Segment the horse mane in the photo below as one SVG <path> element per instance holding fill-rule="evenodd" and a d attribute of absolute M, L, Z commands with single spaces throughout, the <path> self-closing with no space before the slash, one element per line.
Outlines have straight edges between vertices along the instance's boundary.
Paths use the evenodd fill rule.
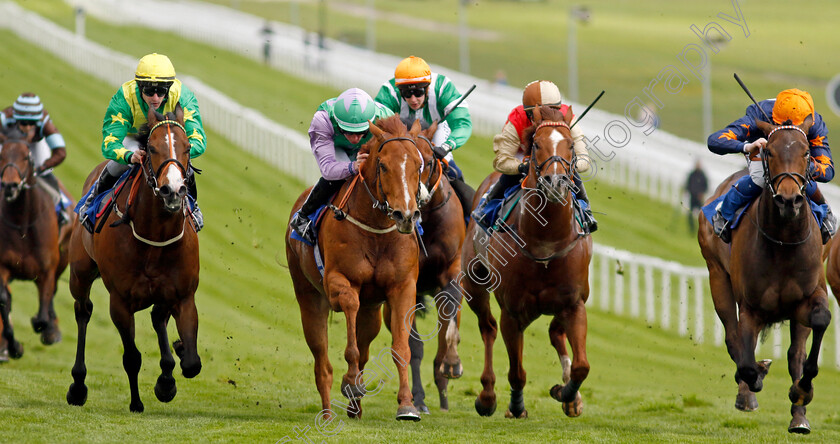
<path fill-rule="evenodd" d="M 378 119 L 375 123 L 380 129 L 393 135 L 398 137 L 407 135 L 407 130 L 405 124 L 403 123 L 398 115 L 393 115 L 388 117 Z"/>

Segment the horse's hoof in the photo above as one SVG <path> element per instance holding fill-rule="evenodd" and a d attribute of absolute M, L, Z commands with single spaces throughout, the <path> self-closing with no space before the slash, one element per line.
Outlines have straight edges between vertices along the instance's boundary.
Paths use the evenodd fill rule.
<path fill-rule="evenodd" d="M 69 405 L 82 406 L 86 403 L 88 390 L 85 384 L 78 385 L 72 382 L 66 396 L 66 399 Z"/>
<path fill-rule="evenodd" d="M 456 379 L 460 378 L 463 374 L 463 367 L 459 359 L 456 364 L 441 363 L 441 374 L 448 379 Z"/>
<path fill-rule="evenodd" d="M 358 406 L 358 409 L 355 411 L 347 410 L 347 416 L 352 419 L 355 419 L 360 420 L 362 417 L 362 411 L 361 406 Z"/>
<path fill-rule="evenodd" d="M 578 417 L 582 414 L 583 406 L 581 392 L 577 392 L 576 397 L 574 401 L 568 403 L 564 402 L 561 403 L 563 411 L 568 417 Z"/>
<path fill-rule="evenodd" d="M 50 322 L 42 320 L 36 317 L 32 317 L 31 322 L 33 329 L 35 333 L 40 333 L 45 330 L 48 326 Z"/>
<path fill-rule="evenodd" d="M 62 340 L 62 334 L 58 328 L 48 328 L 41 333 L 40 341 L 45 345 L 50 345 L 58 343 Z"/>
<path fill-rule="evenodd" d="M 342 382 L 341 387 L 341 392 L 345 397 L 349 397 L 347 399 L 358 400 L 365 396 L 366 390 L 364 386 L 365 385 L 349 384 Z"/>
<path fill-rule="evenodd" d="M 479 397 L 477 397 L 475 403 L 475 408 L 478 414 L 482 416 L 488 417 L 493 415 L 496 409 L 496 405 L 495 400 L 490 407 L 484 406 L 481 402 Z"/>
<path fill-rule="evenodd" d="M 193 378 L 199 374 L 202 368 L 202 365 L 200 359 L 193 364 L 189 365 L 185 365 L 185 361 L 181 360 L 182 375 L 186 378 Z"/>
<path fill-rule="evenodd" d="M 177 389 L 175 379 L 172 377 L 167 377 L 160 375 L 154 388 L 155 395 L 160 402 L 168 403 L 177 395 Z"/>
<path fill-rule="evenodd" d="M 424 414 L 430 414 L 430 410 L 429 409 L 424 403 L 419 403 L 421 404 L 416 404 L 415 407 L 419 413 Z"/>
<path fill-rule="evenodd" d="M 4 363 L 9 361 L 9 355 L 8 350 L 5 346 L 0 352 L 0 363 Z"/>
<path fill-rule="evenodd" d="M 15 340 L 10 342 L 8 348 L 8 355 L 13 359 L 20 359 L 24 353 L 24 349 L 22 344 Z"/>
<path fill-rule="evenodd" d="M 799 386 L 800 380 L 796 380 L 792 385 L 789 390 L 789 398 L 792 404 L 796 406 L 803 406 L 808 405 L 812 400 L 814 395 L 813 384 L 808 392 L 801 389 L 800 384 Z"/>
<path fill-rule="evenodd" d="M 505 412 L 505 418 L 512 419 L 525 419 L 529 416 L 527 410 L 523 410 L 516 415 L 509 409 Z"/>
<path fill-rule="evenodd" d="M 421 417 L 418 409 L 411 405 L 399 407 L 396 415 L 396 419 L 400 421 L 410 421 L 417 422 L 421 420 Z"/>
<path fill-rule="evenodd" d="M 144 409 L 144 405 L 141 401 L 137 400 L 136 402 L 131 402 L 129 408 L 132 413 L 143 413 Z"/>
<path fill-rule="evenodd" d="M 810 425 L 807 419 L 803 416 L 799 418 L 794 417 L 791 422 L 789 426 L 788 431 L 790 433 L 805 434 L 809 434 L 811 430 Z"/>
<path fill-rule="evenodd" d="M 747 391 L 746 395 L 740 393 L 736 396 L 735 407 L 738 410 L 746 412 L 752 412 L 758 410 L 759 405 L 758 404 L 757 399 L 754 393 Z"/>

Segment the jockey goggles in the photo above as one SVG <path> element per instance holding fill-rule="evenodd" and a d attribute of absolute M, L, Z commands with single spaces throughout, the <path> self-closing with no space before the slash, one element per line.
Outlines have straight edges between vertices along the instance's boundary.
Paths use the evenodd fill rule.
<path fill-rule="evenodd" d="M 412 97 L 423 97 L 426 93 L 426 87 L 424 86 L 422 87 L 400 87 L 400 94 L 404 99 L 408 99 Z"/>
<path fill-rule="evenodd" d="M 168 95 L 169 87 L 167 86 L 158 86 L 146 85 L 141 88 L 142 93 L 147 96 L 151 97 L 156 94 L 160 97 L 165 97 Z"/>
<path fill-rule="evenodd" d="M 346 137 L 351 136 L 362 136 L 362 138 L 366 137 L 369 133 L 370 131 L 371 130 L 367 129 L 361 132 L 352 132 L 339 128 L 340 133 Z"/>

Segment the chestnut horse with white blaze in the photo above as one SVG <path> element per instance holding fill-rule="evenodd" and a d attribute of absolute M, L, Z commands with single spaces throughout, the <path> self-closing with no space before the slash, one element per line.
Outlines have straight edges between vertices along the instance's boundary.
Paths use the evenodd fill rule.
<path fill-rule="evenodd" d="M 363 373 L 368 362 L 371 342 L 379 332 L 382 321 L 382 304 L 387 301 L 391 310 L 390 325 L 393 341 L 389 355 L 397 365 L 399 385 L 397 419 L 418 421 L 420 417 L 412 402 L 406 367 L 411 355 L 408 344 L 408 331 L 404 326 L 405 318 L 411 326 L 416 295 L 419 250 L 414 227 L 420 216 L 418 205 L 422 160 L 413 139 L 417 132 L 409 134 L 397 115 L 370 124 L 372 138 L 359 152 L 370 152 L 352 185 L 344 184 L 336 197 L 335 206 L 344 216 L 339 220 L 329 215 L 323 218 L 318 237 L 318 247 L 323 256 L 323 278 L 318 269 L 311 246 L 290 238 L 291 230 L 286 232 L 286 256 L 300 310 L 305 339 L 315 359 L 315 383 L 320 395 L 324 416 L 332 415 L 330 392 L 333 376 L 328 354 L 328 318 L 331 310 L 345 313 L 347 336 L 344 356 L 349 368 L 342 378 L 341 391 L 352 403 L 345 409 L 350 417 L 361 418 L 361 398 L 367 393 Z M 308 190 L 300 196 L 292 210 L 292 216 L 302 204 Z M 380 379 L 376 385 L 378 394 L 386 381 Z M 344 198 L 344 204 L 337 203 L 340 198 Z"/>

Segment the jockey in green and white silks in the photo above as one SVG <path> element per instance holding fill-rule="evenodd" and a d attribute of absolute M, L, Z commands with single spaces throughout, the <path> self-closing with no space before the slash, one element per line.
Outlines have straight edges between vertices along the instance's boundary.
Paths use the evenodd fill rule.
<path fill-rule="evenodd" d="M 147 122 L 147 117 L 150 107 L 163 114 L 174 111 L 179 102 L 184 112 L 184 125 L 190 144 L 190 159 L 203 155 L 206 148 L 206 138 L 197 101 L 193 93 L 175 77 L 175 70 L 169 58 L 164 55 L 154 53 L 145 56 L 139 61 L 134 79 L 124 83 L 112 97 L 104 117 L 102 131 L 103 140 L 101 148 L 103 156 L 110 161 L 103 170 L 84 203 L 79 210 L 80 221 L 85 228 L 92 232 L 94 223 L 87 216 L 87 209 L 98 194 L 110 188 L 132 163 L 142 164 L 145 155 L 144 151 L 138 151 L 138 145 L 135 139 L 139 127 Z M 198 196 L 191 164 L 187 169 L 186 183 L 194 205 L 190 213 L 199 231 L 203 225 L 203 217 L 195 201 Z"/>
<path fill-rule="evenodd" d="M 437 158 L 446 160 L 448 165 L 447 174 L 455 192 L 461 202 L 465 217 L 469 216 L 474 190 L 464 182 L 463 174 L 454 161 L 452 152 L 466 143 L 472 133 L 471 117 L 466 103 L 462 102 L 455 106 L 461 95 L 453 83 L 442 74 L 432 73 L 429 66 L 422 58 L 411 56 L 399 62 L 395 70 L 395 76 L 382 85 L 375 100 L 398 114 L 403 122 L 409 127 L 418 119 L 425 130 L 435 121 L 439 121 L 438 127 L 432 138 L 433 150 Z M 446 119 L 442 117 L 448 112 Z"/>

